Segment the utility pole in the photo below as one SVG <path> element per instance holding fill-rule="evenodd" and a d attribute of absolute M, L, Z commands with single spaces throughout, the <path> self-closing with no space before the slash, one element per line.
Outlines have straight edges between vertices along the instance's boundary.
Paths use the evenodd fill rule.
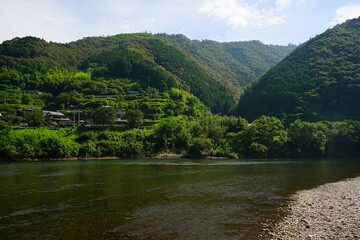
<path fill-rule="evenodd" d="M 76 123 L 75 110 L 73 110 L 73 120 L 76 125 Z"/>

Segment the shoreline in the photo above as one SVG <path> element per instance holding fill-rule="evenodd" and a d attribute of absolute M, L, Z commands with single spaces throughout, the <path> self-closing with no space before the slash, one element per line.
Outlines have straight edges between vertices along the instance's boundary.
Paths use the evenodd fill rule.
<path fill-rule="evenodd" d="M 286 217 L 281 220 L 272 229 L 268 230 L 269 239 L 284 240 L 301 239 L 306 240 L 317 239 L 360 239 L 360 175 L 358 177 L 337 182 L 325 184 L 313 189 L 300 191 L 294 195 L 287 209 L 288 213 Z"/>
<path fill-rule="evenodd" d="M 231 158 L 224 157 L 208 156 L 201 157 L 184 155 L 183 154 L 169 153 L 162 153 L 164 154 L 159 154 L 153 157 L 130 158 L 116 157 L 112 156 L 106 157 L 79 157 L 59 158 L 39 159 L 24 159 L 20 160 L 8 161 L 0 160 L 0 162 L 33 162 L 54 161 L 67 161 L 88 160 L 114 160 L 131 159 L 135 159 L 133 160 L 140 159 L 160 159 L 158 160 L 165 159 L 190 159 L 188 158 L 195 159 L 216 159 L 220 160 L 231 159 Z"/>
<path fill-rule="evenodd" d="M 191 156 L 182 154 L 172 153 L 164 153 L 151 157 L 141 157 L 129 158 L 109 156 L 101 157 L 79 157 L 57 158 L 53 158 L 31 159 L 26 159 L 8 160 L 0 159 L 0 162 L 18 163 L 25 162 L 33 162 L 56 161 L 66 161 L 89 160 L 119 160 L 128 159 L 126 160 L 132 159 L 136 160 L 137 159 L 160 159 L 158 160 L 165 159 L 197 159 L 220 160 L 246 160 L 244 161 L 251 160 L 257 161 L 270 160 L 302 160 L 306 159 L 317 160 L 331 160 L 354 159 L 359 159 L 357 158 L 241 158 L 235 159 L 230 157 L 216 156 L 205 156 L 201 157 L 197 156 Z"/>

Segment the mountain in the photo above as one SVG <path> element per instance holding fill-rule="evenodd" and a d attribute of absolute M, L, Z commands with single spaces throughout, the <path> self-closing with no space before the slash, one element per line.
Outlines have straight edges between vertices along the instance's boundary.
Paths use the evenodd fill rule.
<path fill-rule="evenodd" d="M 236 97 L 239 97 L 242 92 L 242 88 L 248 86 L 264 73 L 283 59 L 292 51 L 297 47 L 294 45 L 285 46 L 269 45 L 264 44 L 259 41 L 246 41 L 222 43 L 209 40 L 198 41 L 189 39 L 182 35 L 176 35 L 158 34 L 158 36 L 174 44 L 178 47 L 183 50 L 193 58 L 199 61 L 202 65 L 206 66 L 215 77 L 230 86 Z"/>
<path fill-rule="evenodd" d="M 249 119 L 255 119 L 262 115 L 268 115 L 290 120 L 299 118 L 307 121 L 334 120 L 352 119 L 355 120 L 360 120 L 360 18 L 349 20 L 344 23 L 326 31 L 300 46 L 283 60 L 271 69 L 250 88 L 246 90 L 239 103 L 236 113 Z"/>
<path fill-rule="evenodd" d="M 82 72 L 90 75 L 90 80 L 127 79 L 143 88 L 153 87 L 161 91 L 167 91 L 172 87 L 180 88 L 188 91 L 195 95 L 215 113 L 219 112 L 226 113 L 235 108 L 243 88 L 288 54 L 295 46 L 284 47 L 267 45 L 255 41 L 251 42 L 218 43 L 211 41 L 192 41 L 181 35 L 175 35 L 139 33 L 140 34 L 123 34 L 106 37 L 88 37 L 71 43 L 63 44 L 48 42 L 35 37 L 16 38 L 8 41 L 4 41 L 0 46 L 0 84 L 19 86 L 23 90 L 39 90 L 57 95 L 66 89 L 63 77 L 59 76 L 48 77 L 55 72 L 63 74 L 66 72 Z"/>

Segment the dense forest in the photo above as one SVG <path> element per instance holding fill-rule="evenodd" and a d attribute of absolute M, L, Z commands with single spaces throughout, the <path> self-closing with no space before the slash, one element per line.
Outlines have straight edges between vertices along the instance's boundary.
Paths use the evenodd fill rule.
<path fill-rule="evenodd" d="M 360 120 L 360 17 L 346 22 L 324 32 L 300 46 L 281 62 L 270 70 L 252 87 L 248 89 L 242 97 L 238 106 L 237 113 L 240 115 L 249 119 L 255 119 L 262 115 L 275 116 L 284 120 L 291 121 L 298 119 L 309 121 L 318 121 L 325 120 L 332 121 L 348 119 Z"/>
<path fill-rule="evenodd" d="M 48 92 L 58 89 L 55 94 L 68 91 L 58 85 L 67 85 L 60 81 L 66 81 L 66 76 L 61 79 L 47 79 L 54 72 L 63 72 L 91 74 L 89 81 L 95 80 L 97 85 L 98 80 L 126 79 L 139 84 L 141 88 L 153 87 L 161 91 L 166 91 L 173 87 L 184 89 L 190 92 L 196 96 L 215 113 L 228 113 L 235 108 L 243 88 L 283 58 L 292 50 L 295 46 L 281 47 L 249 42 L 238 42 L 229 51 L 224 47 L 219 47 L 216 53 L 213 49 L 217 47 L 210 47 L 205 42 L 192 41 L 180 35 L 171 36 L 162 34 L 156 35 L 143 33 L 139 34 L 123 34 L 107 37 L 90 37 L 66 44 L 50 43 L 34 37 L 18 38 L 3 42 L 0 46 L 0 78 L 1 84 L 15 86 L 23 90 L 37 90 Z M 263 54 L 254 54 L 254 58 L 248 53 L 255 49 Z M 250 73 L 244 77 L 241 69 Z M 187 43 L 182 45 L 173 43 L 183 41 Z M 230 61 L 232 70 L 227 67 Z M 195 54 L 188 54 L 191 50 Z"/>
<path fill-rule="evenodd" d="M 359 18 L 333 28 L 298 47 L 265 45 L 257 41 L 222 43 L 211 41 L 192 41 L 182 35 L 150 34 L 146 33 L 124 34 L 108 37 L 91 37 L 67 44 L 51 43 L 35 37 L 18 38 L 3 42 L 0 46 L 0 159 L 4 161 L 64 158 L 116 157 L 129 158 L 154 157 L 164 154 L 173 153 L 189 157 L 201 157 L 208 156 L 233 158 L 300 157 L 360 157 L 360 144 L 359 75 Z M 236 109 L 236 104 L 245 87 L 245 92 Z"/>
<path fill-rule="evenodd" d="M 266 45 L 258 41 L 251 41 L 235 42 L 221 43 L 209 40 L 199 41 L 192 41 L 182 35 L 176 35 L 158 34 L 158 36 L 174 44 L 185 51 L 189 55 L 197 60 L 202 64 L 208 67 L 210 73 L 218 79 L 222 79 L 221 82 L 227 85 L 233 90 L 233 94 L 238 98 L 244 87 L 250 86 L 254 81 L 268 70 L 279 62 L 292 51 L 297 47 L 294 45 L 282 46 L 270 45 Z M 237 86 L 241 86 L 242 88 L 238 88 Z"/>
<path fill-rule="evenodd" d="M 152 157 L 162 153 L 176 153 L 191 157 L 197 157 L 210 156 L 236 158 L 243 157 L 254 158 L 277 157 L 360 157 L 360 121 L 324 122 L 312 123 L 296 120 L 287 127 L 277 118 L 264 116 L 255 120 L 250 125 L 245 119 L 241 118 L 213 115 L 209 113 L 195 118 L 184 115 L 165 118 L 149 130 L 143 129 L 119 127 L 100 127 L 89 129 L 84 127 L 72 128 L 63 128 L 57 131 L 46 128 L 14 130 L 5 123 L 0 121 L 0 159 L 9 161 L 14 160 L 49 159 L 58 158 L 111 157 L 133 158 Z M 141 125 L 141 121 L 133 121 L 133 127 Z"/>

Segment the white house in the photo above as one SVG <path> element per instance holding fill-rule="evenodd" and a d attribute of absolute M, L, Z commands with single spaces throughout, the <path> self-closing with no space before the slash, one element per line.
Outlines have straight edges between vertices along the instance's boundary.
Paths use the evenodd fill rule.
<path fill-rule="evenodd" d="M 45 120 L 48 120 L 58 122 L 70 121 L 71 120 L 62 113 L 61 112 L 47 111 L 43 110 L 45 111 L 42 111 L 45 117 Z"/>

